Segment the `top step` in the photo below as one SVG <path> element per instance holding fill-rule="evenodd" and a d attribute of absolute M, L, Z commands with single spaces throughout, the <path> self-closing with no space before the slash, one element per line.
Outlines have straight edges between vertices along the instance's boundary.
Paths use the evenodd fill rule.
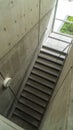
<path fill-rule="evenodd" d="M 67 43 L 65 44 L 70 44 L 72 39 L 72 38 L 67 36 L 67 35 L 62 34 L 58 32 L 52 32 L 49 37 L 50 38 L 52 38 L 59 41 L 64 42 L 64 44 Z"/>
<path fill-rule="evenodd" d="M 42 48 L 49 50 L 58 54 L 63 55 L 61 56 L 66 56 L 68 54 L 62 51 L 56 50 L 58 49 L 51 48 L 47 46 L 43 45 Z"/>

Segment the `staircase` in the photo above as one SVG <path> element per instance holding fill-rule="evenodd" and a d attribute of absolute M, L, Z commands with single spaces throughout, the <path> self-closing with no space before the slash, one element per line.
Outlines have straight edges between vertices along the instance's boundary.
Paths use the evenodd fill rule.
<path fill-rule="evenodd" d="M 43 45 L 37 58 L 30 74 L 25 84 L 23 89 L 20 94 L 19 99 L 16 103 L 13 109 L 13 111 L 10 117 L 11 120 L 27 130 L 33 129 L 31 130 L 37 130 L 39 127 L 45 111 L 46 111 L 47 105 L 48 105 L 51 98 L 56 85 L 58 80 L 64 64 L 66 57 L 67 54 L 64 52 L 48 47 L 44 45 Z"/>

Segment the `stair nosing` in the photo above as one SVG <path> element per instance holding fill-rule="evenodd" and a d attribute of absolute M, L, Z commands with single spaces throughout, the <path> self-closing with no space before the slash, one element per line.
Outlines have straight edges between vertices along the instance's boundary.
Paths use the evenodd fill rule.
<path fill-rule="evenodd" d="M 49 53 L 49 51 L 46 51 L 41 49 L 40 52 L 41 53 L 48 54 L 46 55 L 51 56 L 60 60 L 60 61 L 64 61 L 65 59 L 66 58 L 60 57 L 59 56 L 52 54 L 54 53 Z"/>
<path fill-rule="evenodd" d="M 25 91 L 41 99 L 47 102 L 48 102 L 48 98 L 47 100 L 39 96 L 38 96 L 35 94 L 27 90 L 23 90 Z"/>
<path fill-rule="evenodd" d="M 34 81 L 38 83 L 47 87 L 48 88 L 53 89 L 55 85 L 53 83 L 53 86 L 51 85 L 46 84 L 41 82 L 40 81 L 33 78 L 34 77 L 29 76 L 29 79 Z"/>
<path fill-rule="evenodd" d="M 28 107 L 40 114 L 42 114 L 40 115 L 44 114 L 39 111 L 33 108 L 29 105 L 25 104 L 23 101 L 19 100 L 19 102 Z"/>
<path fill-rule="evenodd" d="M 29 79 L 30 79 L 38 83 L 47 87 L 47 88 L 54 89 L 54 85 L 52 88 L 52 85 L 48 85 L 41 83 L 43 82 L 38 81 L 30 76 L 29 75 Z"/>
<path fill-rule="evenodd" d="M 27 122 L 31 125 L 37 128 L 39 127 L 31 122 L 27 121 L 16 112 L 13 113 L 13 114 L 18 117 L 19 117 L 23 120 Z M 39 125 L 39 124 L 38 123 L 38 125 Z"/>
<path fill-rule="evenodd" d="M 26 97 L 26 96 L 23 95 L 25 94 L 21 94 L 22 97 L 29 100 L 30 101 L 42 107 L 43 108 L 45 108 L 45 106 L 32 100 L 31 99 Z"/>
<path fill-rule="evenodd" d="M 34 87 L 34 85 L 31 85 L 31 84 L 27 82 L 26 85 L 28 85 L 42 92 L 43 93 L 48 94 L 46 95 L 51 95 L 51 93 L 50 93 L 46 92 L 48 93 L 44 92 L 44 89 L 43 91 L 38 88 Z"/>
<path fill-rule="evenodd" d="M 68 54 L 66 53 L 61 51 L 47 46 L 44 45 L 41 47 L 52 51 L 58 53 L 56 54 L 61 54 L 62 56 L 66 56 Z"/>
<path fill-rule="evenodd" d="M 40 58 L 48 61 L 55 64 L 55 65 L 62 66 L 64 64 L 62 63 L 61 63 L 54 61 L 53 60 L 48 58 L 45 56 L 44 57 L 40 54 L 37 56 Z"/>
<path fill-rule="evenodd" d="M 53 83 L 56 83 L 56 81 L 51 79 L 48 75 L 48 78 L 35 72 L 34 73 L 32 69 L 31 74 L 33 74 L 46 80 Z"/>
<path fill-rule="evenodd" d="M 46 64 L 38 60 L 36 60 L 36 64 L 37 63 L 44 65 L 57 71 L 61 71 L 63 69 L 61 68 L 56 67 L 54 66 L 49 65 L 51 64 Z"/>
<path fill-rule="evenodd" d="M 23 112 L 24 113 L 25 113 L 29 116 L 33 118 L 38 121 L 42 120 L 41 119 L 41 116 L 40 119 L 35 117 L 34 114 L 29 113 L 25 111 L 21 108 L 17 106 L 16 105 L 16 109 L 17 109 Z M 31 108 L 30 107 L 30 109 L 31 109 Z M 35 110 L 35 112 L 36 112 L 36 111 Z"/>
<path fill-rule="evenodd" d="M 34 65 L 33 68 L 40 70 L 53 76 L 58 77 L 59 75 L 60 74 L 55 74 L 50 71 L 46 71 L 46 69 L 41 68 L 38 66 Z M 49 69 L 48 68 L 48 70 L 49 70 Z"/>

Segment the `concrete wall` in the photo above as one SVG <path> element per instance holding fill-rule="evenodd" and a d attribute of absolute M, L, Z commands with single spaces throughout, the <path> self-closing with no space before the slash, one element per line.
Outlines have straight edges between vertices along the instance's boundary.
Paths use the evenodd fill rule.
<path fill-rule="evenodd" d="M 43 120 L 40 127 L 40 130 L 73 130 L 73 45 L 71 50 L 72 51 L 70 51 L 65 63 L 64 67 L 59 80 L 54 93 L 46 112 Z"/>
<path fill-rule="evenodd" d="M 26 130 L 24 129 L 23 129 L 17 125 L 10 121 L 4 117 L 0 115 L 0 130 Z"/>
<path fill-rule="evenodd" d="M 54 6 L 54 2 L 55 0 L 15 0 L 0 0 L 0 70 L 4 76 L 5 77 L 9 76 L 12 77 L 12 88 L 16 94 L 19 88 L 19 84 L 21 83 L 23 76 L 25 73 L 30 63 L 36 49 L 38 45 L 42 40 L 45 32 L 46 31 L 46 27 L 48 23 L 52 10 Z M 9 108 L 9 107 L 13 100 L 13 96 L 9 89 L 5 89 L 5 91 L 2 87 L 2 79 L 0 76 L 0 113 L 5 114 Z"/>

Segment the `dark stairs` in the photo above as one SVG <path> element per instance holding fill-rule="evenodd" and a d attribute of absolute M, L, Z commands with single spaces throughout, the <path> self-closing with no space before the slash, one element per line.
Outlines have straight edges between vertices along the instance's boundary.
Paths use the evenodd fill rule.
<path fill-rule="evenodd" d="M 23 89 L 20 94 L 19 99 L 15 104 L 13 111 L 10 116 L 10 119 L 14 122 L 21 126 L 27 130 L 37 130 L 39 127 L 45 111 L 52 95 L 58 80 L 64 64 L 66 57 L 67 54 L 64 52 L 48 47 L 44 45 L 43 45 L 37 58 L 35 62 L 31 72 L 25 84 Z M 28 127 L 28 128 L 25 127 L 29 126 Z"/>

